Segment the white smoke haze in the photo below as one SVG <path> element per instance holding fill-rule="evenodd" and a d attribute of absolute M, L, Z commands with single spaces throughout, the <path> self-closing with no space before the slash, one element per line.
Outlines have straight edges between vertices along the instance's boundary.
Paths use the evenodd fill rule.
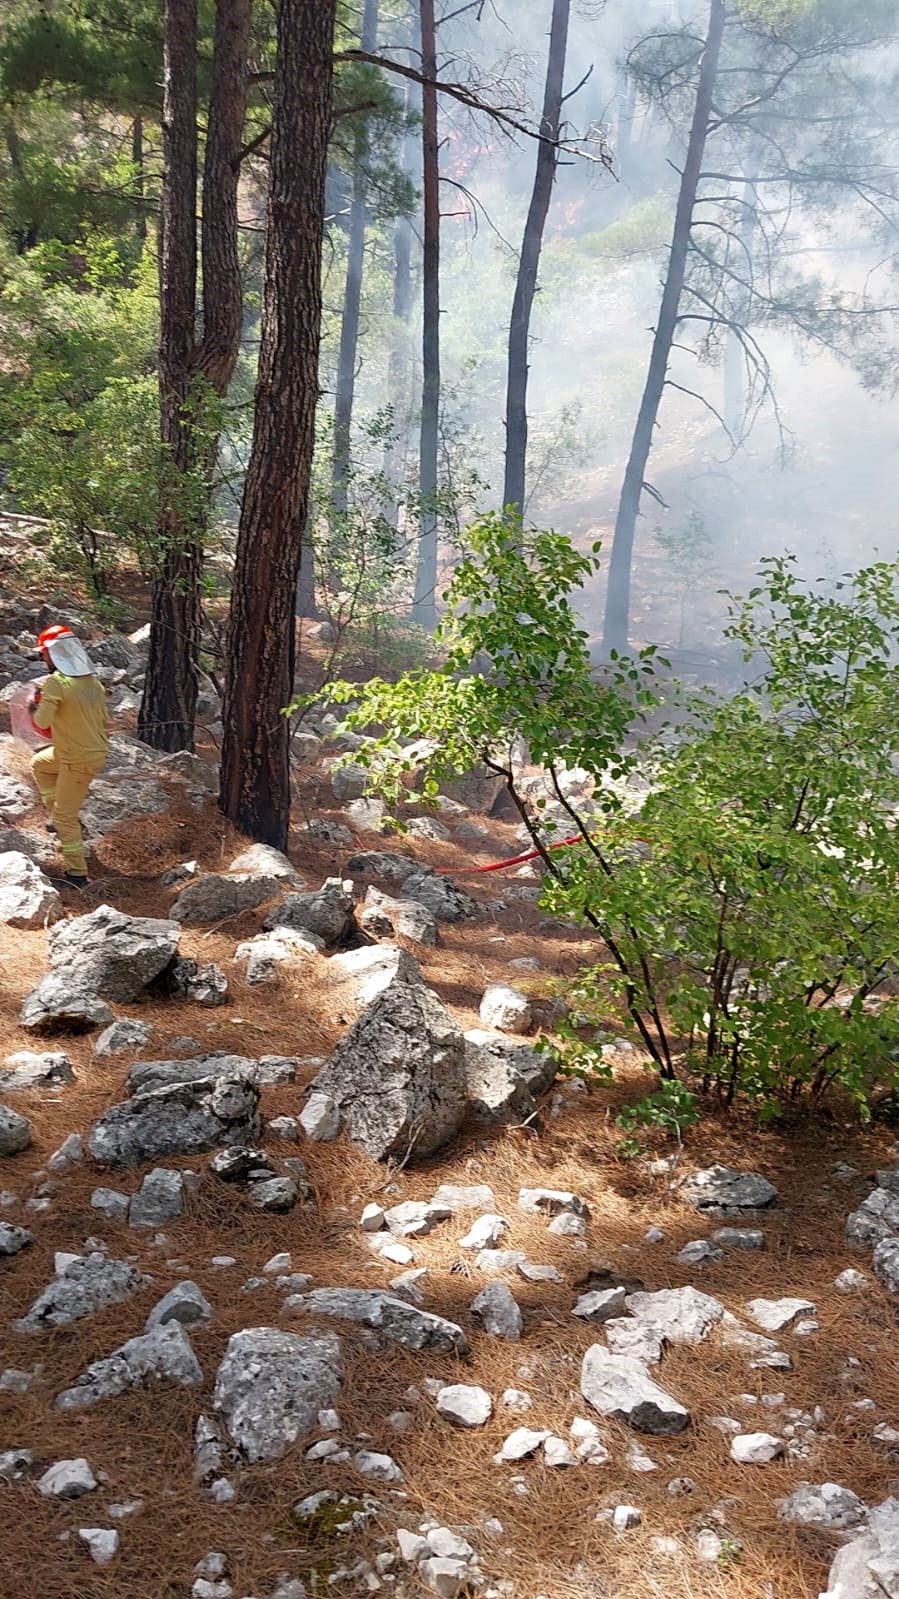
<path fill-rule="evenodd" d="M 573 8 L 565 88 L 584 82 L 566 106 L 571 138 L 592 156 L 566 155 L 558 173 L 545 236 L 532 325 L 527 519 L 565 531 L 579 544 L 600 537 L 608 551 L 630 438 L 643 386 L 670 239 L 685 136 L 639 93 L 630 103 L 623 63 L 635 40 L 655 28 L 687 27 L 702 35 L 708 5 L 609 2 Z M 726 607 L 721 588 L 746 589 L 762 556 L 793 552 L 804 576 L 829 579 L 875 558 L 894 559 L 899 551 L 894 485 L 899 403 L 886 386 L 872 394 L 851 367 L 779 330 L 756 330 L 770 365 L 773 396 L 737 448 L 703 402 L 721 412 L 724 405 L 722 349 L 703 360 L 683 348 L 674 351 L 668 376 L 700 397 L 665 391 L 647 477 L 657 498 L 644 493 L 635 549 L 631 638 L 704 653 L 716 648 Z M 445 98 L 441 102 L 442 245 L 441 320 L 444 426 L 482 481 L 481 505 L 496 505 L 501 494 L 506 345 L 518 250 L 533 177 L 535 146 Z M 535 0 L 499 0 L 449 21 L 441 33 L 442 77 L 476 82 L 499 103 L 520 105 L 532 122 L 539 117 L 550 7 Z M 860 209 L 842 201 L 836 209 L 795 218 L 783 231 L 792 262 L 830 287 L 899 301 L 891 280 L 895 244 L 860 227 Z M 365 409 L 384 404 L 382 345 L 390 322 L 389 305 L 371 293 L 359 392 Z M 602 592 L 585 594 L 584 611 L 594 635 L 602 618 Z M 604 140 L 613 153 L 611 172 L 597 159 Z M 884 51 L 879 69 L 891 75 L 896 59 Z M 408 334 L 414 360 L 418 328 Z M 883 318 L 884 343 L 894 331 Z"/>

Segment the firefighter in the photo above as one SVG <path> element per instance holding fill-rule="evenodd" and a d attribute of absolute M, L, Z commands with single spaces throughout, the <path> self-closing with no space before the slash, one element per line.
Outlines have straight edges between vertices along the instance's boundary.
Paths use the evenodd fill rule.
<path fill-rule="evenodd" d="M 35 753 L 30 767 L 48 814 L 48 828 L 57 834 L 64 861 L 65 881 L 81 889 L 88 883 L 87 866 L 79 815 L 91 782 L 103 770 L 108 751 L 106 692 L 86 651 L 68 627 L 56 626 L 43 630 L 38 639 L 38 647 L 51 674 L 36 690 L 28 709 L 36 726 L 48 734 L 53 743 Z"/>

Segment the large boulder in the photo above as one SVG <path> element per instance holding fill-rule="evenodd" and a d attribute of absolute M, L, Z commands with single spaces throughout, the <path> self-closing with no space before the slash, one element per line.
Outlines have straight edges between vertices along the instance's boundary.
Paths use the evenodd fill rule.
<path fill-rule="evenodd" d="M 180 927 L 172 920 L 129 916 L 108 905 L 101 905 L 95 911 L 57 926 L 50 934 L 50 970 L 53 975 L 64 979 L 74 987 L 106 999 L 124 1002 L 134 1001 L 177 955 Z"/>
<path fill-rule="evenodd" d="M 395 1343 L 409 1349 L 453 1353 L 465 1359 L 469 1351 L 466 1335 L 456 1323 L 418 1308 L 402 1299 L 377 1289 L 339 1288 L 324 1288 L 291 1298 L 288 1302 L 290 1309 L 347 1321 L 365 1326 L 380 1333 L 386 1343 Z"/>
<path fill-rule="evenodd" d="M 777 1191 L 771 1183 L 759 1174 L 741 1171 L 719 1165 L 698 1171 L 685 1178 L 681 1185 L 681 1193 L 697 1210 L 730 1213 L 771 1208 L 777 1202 Z"/>
<path fill-rule="evenodd" d="M 263 924 L 266 930 L 275 931 L 283 927 L 309 932 L 322 939 L 326 947 L 332 947 L 340 943 L 347 935 L 352 927 L 353 911 L 352 884 L 337 878 L 326 879 L 319 891 L 290 894 L 272 911 Z"/>
<path fill-rule="evenodd" d="M 891 1498 L 869 1512 L 867 1529 L 838 1553 L 831 1568 L 827 1592 L 819 1599 L 899 1599 L 899 1500 Z"/>
<path fill-rule="evenodd" d="M 0 1092 L 25 1092 L 41 1088 L 53 1088 L 76 1081 L 76 1075 L 69 1057 L 63 1052 L 34 1053 L 29 1051 L 20 1051 L 6 1057 L 0 1070 Z"/>
<path fill-rule="evenodd" d="M 459 1129 L 465 1112 L 465 1040 L 459 1027 L 438 998 L 424 984 L 395 982 L 373 1001 L 348 1032 L 315 1080 L 315 1088 L 331 1097 L 340 1108 L 353 1142 L 375 1159 L 426 1157 L 445 1145 Z"/>
<path fill-rule="evenodd" d="M 368 888 L 363 908 L 359 914 L 358 921 L 363 932 L 375 937 L 403 937 L 412 943 L 427 946 L 436 946 L 438 936 L 436 919 L 431 911 L 413 899 L 397 899 L 389 897 L 372 885 Z"/>
<path fill-rule="evenodd" d="M 556 1067 L 551 1055 L 539 1053 L 526 1044 L 479 1028 L 465 1033 L 465 1059 L 466 1093 L 471 1110 L 477 1119 L 488 1122 L 525 1121 L 536 1112 L 536 1097 L 547 1090 L 555 1077 Z"/>
<path fill-rule="evenodd" d="M 291 1057 L 265 1056 L 256 1060 L 223 1052 L 180 1059 L 136 1062 L 129 1070 L 126 1080 L 126 1093 L 131 1096 L 177 1085 L 206 1083 L 209 1087 L 223 1078 L 240 1077 L 260 1086 L 274 1086 L 292 1083 L 296 1080 L 297 1060 Z"/>
<path fill-rule="evenodd" d="M 30 929 L 43 927 L 58 920 L 63 910 L 60 895 L 40 869 L 27 854 L 17 851 L 0 852 L 0 923 L 15 928 Z"/>
<path fill-rule="evenodd" d="M 25 999 L 20 1014 L 20 1024 L 24 1030 L 40 1035 L 71 1034 L 86 1033 L 113 1022 L 113 1014 L 108 1005 L 92 991 L 87 991 L 66 977 L 49 973 Z"/>
<path fill-rule="evenodd" d="M 53 862 L 55 857 L 55 849 L 51 840 L 44 834 L 19 828 L 11 827 L 0 829 L 0 853 L 15 852 L 22 854 L 39 866 L 47 866 Z"/>
<path fill-rule="evenodd" d="M 359 877 L 364 878 L 379 877 L 395 886 L 401 886 L 409 875 L 417 869 L 417 862 L 412 857 L 394 852 L 384 851 L 363 851 L 352 856 L 346 863 L 345 872 L 349 878 Z"/>
<path fill-rule="evenodd" d="M 173 1320 L 130 1339 L 107 1357 L 91 1363 L 70 1388 L 60 1393 L 55 1402 L 55 1408 L 62 1411 L 85 1408 L 103 1399 L 114 1397 L 131 1389 L 166 1383 L 182 1386 L 197 1386 L 202 1383 L 203 1373 L 183 1325 Z"/>
<path fill-rule="evenodd" d="M 476 915 L 478 907 L 472 899 L 459 889 L 446 877 L 425 866 L 417 866 L 403 881 L 403 898 L 417 902 L 431 912 L 438 922 L 454 923 Z"/>
<path fill-rule="evenodd" d="M 683 1288 L 631 1293 L 627 1298 L 626 1305 L 632 1316 L 656 1329 L 662 1339 L 669 1343 L 693 1345 L 703 1341 L 725 1314 L 724 1306 L 716 1299 L 689 1285 Z"/>
<path fill-rule="evenodd" d="M 486 765 L 478 764 L 465 774 L 442 784 L 442 793 L 472 811 L 485 815 L 490 814 L 505 788 L 504 776 L 493 773 Z"/>
<path fill-rule="evenodd" d="M 263 875 L 276 878 L 297 889 L 306 888 L 304 880 L 285 854 L 269 845 L 257 843 L 250 846 L 231 862 L 228 869 L 229 873 Z"/>
<path fill-rule="evenodd" d="M 81 813 L 83 830 L 89 842 L 99 841 L 115 828 L 124 824 L 163 814 L 171 808 L 170 796 L 160 782 L 151 778 L 135 782 L 134 777 L 120 778 L 117 782 L 110 775 L 93 781 Z"/>
<path fill-rule="evenodd" d="M 283 890 L 283 877 L 268 873 L 239 873 L 231 871 L 223 874 L 206 874 L 190 882 L 184 887 L 171 908 L 171 917 L 184 925 L 204 925 L 225 920 L 269 901 Z"/>
<path fill-rule="evenodd" d="M 876 1244 L 873 1253 L 873 1264 L 876 1275 L 888 1290 L 895 1294 L 899 1294 L 899 1237 L 890 1236 L 882 1239 Z"/>
<path fill-rule="evenodd" d="M 35 806 L 35 794 L 26 785 L 8 773 L 0 770 L 0 823 L 14 823 L 22 819 Z"/>
<path fill-rule="evenodd" d="M 846 1227 L 846 1238 L 854 1244 L 870 1246 L 899 1233 L 899 1195 L 883 1187 L 877 1187 L 869 1194 L 858 1208 L 848 1216 Z"/>
<path fill-rule="evenodd" d="M 635 1358 L 610 1353 L 604 1346 L 596 1344 L 587 1351 L 582 1364 L 581 1391 L 587 1403 L 601 1414 L 625 1422 L 636 1431 L 662 1436 L 681 1433 L 689 1426 L 691 1417 L 688 1410 L 653 1381 L 645 1365 Z"/>
<path fill-rule="evenodd" d="M 112 1259 L 100 1252 L 71 1259 L 41 1293 L 25 1316 L 15 1323 L 17 1330 L 28 1332 L 65 1326 L 109 1306 L 124 1302 L 148 1284 L 149 1279 L 127 1262 Z"/>
<path fill-rule="evenodd" d="M 332 992 L 335 1007 L 341 1015 L 355 1017 L 393 984 L 423 983 L 421 969 L 412 953 L 393 945 L 359 947 L 333 956 L 329 960 L 324 972 Z"/>
<path fill-rule="evenodd" d="M 89 1141 L 90 1152 L 98 1162 L 126 1168 L 163 1157 L 198 1154 L 220 1146 L 245 1145 L 260 1135 L 259 1090 L 247 1074 L 235 1074 L 144 1091 L 122 1104 L 115 1105 L 93 1125 Z"/>
<path fill-rule="evenodd" d="M 232 1441 L 250 1463 L 276 1459 L 318 1426 L 319 1411 L 333 1408 L 341 1386 L 341 1350 L 339 1340 L 332 1335 L 302 1336 L 269 1327 L 257 1327 L 236 1332 L 230 1339 L 216 1377 L 214 1403 L 225 1422 Z"/>

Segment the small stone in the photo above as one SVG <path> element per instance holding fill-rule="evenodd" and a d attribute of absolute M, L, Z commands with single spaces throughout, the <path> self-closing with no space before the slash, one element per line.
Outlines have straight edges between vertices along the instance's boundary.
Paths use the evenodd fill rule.
<path fill-rule="evenodd" d="M 515 1430 L 505 1439 L 499 1452 L 494 1458 L 497 1464 L 517 1462 L 535 1454 L 549 1435 L 544 1431 L 538 1431 L 522 1427 Z"/>
<path fill-rule="evenodd" d="M 37 1484 L 39 1492 L 45 1497 L 68 1499 L 80 1497 L 98 1488 L 99 1483 L 87 1460 L 82 1457 L 58 1461 L 46 1471 Z"/>
<path fill-rule="evenodd" d="M 9 1157 L 28 1149 L 31 1142 L 31 1127 L 27 1118 L 14 1110 L 4 1105 L 0 1105 L 0 1156 Z"/>
<path fill-rule="evenodd" d="M 283 1142 L 299 1142 L 299 1123 L 296 1118 L 288 1115 L 284 1115 L 273 1118 L 266 1124 L 268 1133 L 274 1138 Z"/>
<path fill-rule="evenodd" d="M 590 1216 L 585 1202 L 573 1193 L 542 1188 L 522 1188 L 519 1192 L 518 1203 L 520 1208 L 530 1213 L 542 1213 L 554 1218 L 565 1213 L 587 1218 Z"/>
<path fill-rule="evenodd" d="M 837 1484 L 829 1482 L 817 1486 L 806 1483 L 802 1484 L 782 1502 L 779 1511 L 779 1519 L 806 1525 L 824 1527 L 840 1531 L 848 1530 L 862 1525 L 867 1520 L 868 1508 L 855 1493 Z"/>
<path fill-rule="evenodd" d="M 30 1474 L 34 1464 L 34 1457 L 31 1450 L 18 1448 L 0 1452 L 0 1482 L 9 1483 L 21 1480 Z M 11 1389 L 7 1386 L 6 1391 L 27 1391 L 27 1388 L 23 1390 Z"/>
<path fill-rule="evenodd" d="M 808 1299 L 786 1297 L 778 1300 L 772 1300 L 761 1298 L 747 1302 L 746 1310 L 754 1322 L 768 1332 L 776 1333 L 784 1330 L 801 1315 L 806 1313 L 814 1315 L 818 1307 Z"/>
<path fill-rule="evenodd" d="M 414 1252 L 409 1246 L 398 1241 L 389 1236 L 376 1234 L 371 1237 L 370 1246 L 379 1257 L 391 1263 L 401 1265 L 408 1265 L 414 1261 Z"/>
<path fill-rule="evenodd" d="M 678 1477 L 670 1481 L 667 1485 L 667 1494 L 673 1498 L 690 1496 L 697 1491 L 697 1486 L 694 1480 L 688 1477 Z"/>
<path fill-rule="evenodd" d="M 419 1285 L 427 1275 L 427 1268 L 417 1268 L 401 1274 L 395 1278 L 391 1279 L 390 1286 L 394 1293 L 411 1304 L 418 1306 L 424 1305 L 424 1298 Z"/>
<path fill-rule="evenodd" d="M 763 1465 L 783 1457 L 786 1452 L 786 1448 L 783 1439 L 763 1432 L 749 1434 L 739 1434 L 732 1439 L 730 1450 L 731 1459 L 740 1464 Z"/>
<path fill-rule="evenodd" d="M 185 1280 L 173 1287 L 157 1304 L 150 1313 L 144 1331 L 149 1332 L 173 1320 L 184 1326 L 208 1324 L 212 1319 L 212 1308 L 197 1284 L 189 1280 Z"/>
<path fill-rule="evenodd" d="M 514 1388 L 509 1388 L 503 1391 L 502 1402 L 505 1407 L 517 1411 L 526 1411 L 532 1408 L 533 1402 L 531 1395 L 524 1391 Z"/>
<path fill-rule="evenodd" d="M 91 1199 L 91 1207 L 99 1212 L 110 1222 L 120 1222 L 126 1219 L 131 1201 L 128 1196 L 108 1187 L 99 1187 L 92 1192 Z"/>
<path fill-rule="evenodd" d="M 527 1259 L 525 1253 L 521 1251 L 494 1249 L 485 1249 L 478 1252 L 475 1262 L 478 1269 L 491 1275 L 501 1274 L 516 1271 Z"/>
<path fill-rule="evenodd" d="M 110 1057 L 142 1050 L 146 1045 L 153 1034 L 154 1030 L 150 1024 L 129 1018 L 122 1018 L 114 1022 L 99 1035 L 93 1045 L 94 1053 L 102 1057 Z"/>
<path fill-rule="evenodd" d="M 680 1188 L 684 1196 L 698 1210 L 742 1211 L 771 1208 L 777 1201 L 777 1192 L 773 1185 L 757 1173 L 744 1173 L 724 1166 L 716 1165 L 687 1177 Z"/>
<path fill-rule="evenodd" d="M 664 1342 L 662 1331 L 657 1325 L 633 1317 L 611 1318 L 604 1324 L 603 1329 L 608 1347 L 614 1354 L 632 1357 L 644 1363 L 655 1364 L 661 1360 Z"/>
<path fill-rule="evenodd" d="M 489 1335 L 510 1341 L 517 1341 L 521 1337 L 523 1325 L 521 1310 L 507 1285 L 501 1282 L 494 1282 L 482 1289 L 471 1303 L 470 1310 L 472 1317 Z"/>
<path fill-rule="evenodd" d="M 552 1219 L 549 1224 L 548 1231 L 552 1236 L 579 1238 L 587 1237 L 588 1225 L 584 1216 L 564 1212 Z"/>
<path fill-rule="evenodd" d="M 502 1237 L 509 1230 L 509 1223 L 504 1217 L 490 1213 L 478 1217 L 466 1235 L 460 1239 L 459 1247 L 468 1250 L 492 1249 L 498 1245 Z"/>
<path fill-rule="evenodd" d="M 361 1475 L 386 1483 L 401 1481 L 403 1477 L 402 1471 L 392 1457 L 383 1453 L 362 1450 L 353 1455 L 353 1464 Z"/>
<path fill-rule="evenodd" d="M 563 1468 L 576 1466 L 578 1461 L 576 1456 L 564 1440 L 554 1435 L 549 1435 L 544 1442 L 544 1458 L 547 1466 L 555 1468 Z"/>
<path fill-rule="evenodd" d="M 595 1291 L 584 1294 L 575 1304 L 572 1315 L 595 1324 L 600 1324 L 623 1313 L 625 1309 L 626 1289 L 621 1286 L 612 1289 Z"/>
<path fill-rule="evenodd" d="M 470 1589 L 471 1569 L 467 1562 L 458 1560 L 435 1557 L 431 1557 L 424 1560 L 419 1570 L 427 1588 L 441 1599 L 461 1599 L 461 1595 Z"/>
<path fill-rule="evenodd" d="M 437 1397 L 436 1407 L 439 1414 L 453 1425 L 464 1428 L 472 1428 L 484 1425 L 493 1414 L 493 1402 L 490 1395 L 483 1388 L 461 1384 L 455 1384 L 441 1389 Z"/>
<path fill-rule="evenodd" d="M 765 1234 L 759 1229 L 724 1227 L 716 1231 L 713 1235 L 713 1240 L 723 1248 L 728 1249 L 746 1251 L 756 1251 L 763 1250 L 765 1246 Z"/>
<path fill-rule="evenodd" d="M 480 1020 L 488 1027 L 492 1027 L 503 1033 L 527 1033 L 533 1025 L 533 1012 L 530 1000 L 519 990 L 506 984 L 492 984 L 486 990 L 480 1002 L 479 1013 Z"/>
<path fill-rule="evenodd" d="M 129 1211 L 129 1224 L 133 1227 L 155 1227 L 178 1216 L 182 1213 L 184 1181 L 180 1171 L 160 1167 L 154 1169 L 145 1176 L 140 1189 L 132 1198 Z"/>
<path fill-rule="evenodd" d="M 282 1214 L 292 1210 L 299 1196 L 299 1191 L 295 1182 L 290 1177 L 275 1177 L 251 1184 L 248 1191 L 250 1200 L 255 1209 L 269 1213 Z"/>
<path fill-rule="evenodd" d="M 406 1563 L 417 1564 L 429 1555 L 430 1549 L 427 1540 L 419 1534 L 400 1528 L 397 1532 L 397 1541 L 401 1556 Z"/>
<path fill-rule="evenodd" d="M 664 1242 L 665 1235 L 662 1229 L 656 1226 L 651 1226 L 647 1231 L 644 1236 L 645 1241 L 651 1244 L 658 1244 Z"/>
<path fill-rule="evenodd" d="M 315 1141 L 325 1142 L 334 1140 L 339 1134 L 341 1126 L 341 1115 L 339 1107 L 329 1095 L 314 1090 L 309 1096 L 300 1115 L 300 1123 L 307 1137 Z"/>
<path fill-rule="evenodd" d="M 386 1225 L 384 1210 L 378 1205 L 370 1202 L 363 1210 L 360 1220 L 360 1226 L 364 1232 L 377 1232 Z"/>
<path fill-rule="evenodd" d="M 267 1274 L 277 1274 L 290 1272 L 292 1268 L 292 1257 L 289 1253 L 283 1252 L 273 1256 L 264 1264 L 263 1271 Z"/>
<path fill-rule="evenodd" d="M 71 1133 L 50 1157 L 47 1162 L 48 1169 L 53 1172 L 61 1172 L 78 1163 L 83 1159 L 83 1142 L 81 1136 L 77 1133 Z"/>
<path fill-rule="evenodd" d="M 642 1523 L 642 1513 L 639 1508 L 631 1505 L 622 1504 L 615 1507 L 612 1519 L 614 1528 L 617 1532 L 621 1532 L 633 1529 Z"/>
<path fill-rule="evenodd" d="M 626 1455 L 628 1468 L 636 1474 L 645 1475 L 651 1474 L 658 1470 L 658 1466 L 643 1447 L 635 1441 L 631 1441 L 627 1447 Z"/>
<path fill-rule="evenodd" d="M 698 1239 L 690 1242 L 681 1249 L 676 1258 L 680 1263 L 693 1265 L 720 1261 L 723 1257 L 723 1249 L 715 1248 L 707 1239 Z"/>
<path fill-rule="evenodd" d="M 33 1236 L 30 1231 L 23 1227 L 0 1222 L 0 1256 L 11 1257 L 16 1255 L 33 1243 Z"/>
<path fill-rule="evenodd" d="M 725 1540 L 712 1528 L 702 1528 L 696 1533 L 695 1544 L 698 1557 L 705 1562 L 711 1564 L 718 1564 L 725 1547 Z"/>
<path fill-rule="evenodd" d="M 581 1378 L 581 1391 L 588 1403 L 602 1414 L 627 1422 L 634 1430 L 661 1435 L 681 1433 L 690 1425 L 690 1412 L 651 1380 L 647 1368 L 639 1360 L 611 1353 L 601 1345 L 594 1345 L 584 1356 Z"/>
<path fill-rule="evenodd" d="M 94 1563 L 101 1566 L 109 1564 L 118 1552 L 120 1541 L 119 1533 L 113 1529 L 90 1528 L 81 1528 L 78 1532 L 79 1539 L 85 1544 Z"/>
<path fill-rule="evenodd" d="M 385 1222 L 392 1233 L 401 1236 L 424 1236 L 430 1233 L 437 1224 L 447 1219 L 451 1213 L 447 1208 L 419 1201 L 405 1201 L 385 1211 Z"/>
<path fill-rule="evenodd" d="M 517 1272 L 526 1281 L 542 1283 L 560 1283 L 564 1280 L 562 1275 L 555 1266 L 543 1265 L 524 1260 L 517 1265 Z"/>
<path fill-rule="evenodd" d="M 865 1291 L 869 1286 L 867 1277 L 861 1272 L 853 1268 L 847 1268 L 836 1277 L 833 1284 L 839 1293 L 851 1294 Z"/>

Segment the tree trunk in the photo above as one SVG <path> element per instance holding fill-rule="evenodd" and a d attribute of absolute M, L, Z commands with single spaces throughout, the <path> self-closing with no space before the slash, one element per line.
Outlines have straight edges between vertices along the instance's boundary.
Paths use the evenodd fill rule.
<path fill-rule="evenodd" d="M 160 339 L 159 360 L 160 430 L 165 459 L 158 528 L 163 562 L 153 581 L 148 664 L 138 726 L 139 738 L 159 749 L 173 751 L 192 747 L 197 686 L 196 669 L 200 627 L 199 583 L 200 557 L 193 529 L 186 524 L 178 487 L 195 462 L 186 417 L 194 370 L 197 264 L 196 215 L 197 171 L 197 0 L 166 0 L 164 24 L 163 110 L 162 122 L 163 178 L 160 214 Z"/>
<path fill-rule="evenodd" d="M 680 185 L 671 250 L 646 382 L 627 464 L 613 539 L 608 580 L 603 641 L 603 652 L 626 650 L 628 639 L 632 553 L 646 470 L 665 381 L 684 286 L 693 214 L 704 154 L 725 21 L 725 0 L 711 0 L 708 31 L 701 62 L 698 86 L 686 158 Z"/>
<path fill-rule="evenodd" d="M 270 185 L 261 343 L 252 447 L 247 473 L 235 558 L 224 701 L 220 804 L 225 815 L 248 836 L 284 849 L 287 843 L 290 805 L 288 721 L 282 713 L 292 697 L 295 647 L 294 603 L 308 503 L 315 436 L 322 298 L 321 277 L 325 176 L 332 111 L 332 59 L 337 0 L 279 0 L 277 23 L 278 43 L 270 159 Z"/>
<path fill-rule="evenodd" d="M 389 482 L 395 482 L 403 475 L 408 448 L 408 433 L 411 422 L 409 329 L 413 304 L 412 281 L 412 229 L 408 216 L 399 216 L 396 221 L 393 232 L 393 326 L 387 376 L 387 399 L 393 410 L 393 426 L 384 451 L 384 473 Z M 408 176 L 412 169 L 412 137 L 407 129 L 401 142 L 399 161 L 404 175 Z M 412 101 L 410 86 L 406 81 L 404 88 L 403 115 L 408 118 Z"/>
<path fill-rule="evenodd" d="M 557 142 L 560 125 L 570 8 L 570 0 L 553 0 L 546 80 L 540 131 L 544 141 L 538 144 L 535 178 L 523 239 L 510 324 L 506 408 L 506 444 L 503 506 L 523 515 L 525 507 L 526 458 L 528 433 L 527 396 L 530 323 L 544 230 L 558 162 Z"/>
<path fill-rule="evenodd" d="M 148 665 L 139 720 L 139 736 L 154 747 L 170 751 L 193 748 L 201 624 L 200 589 L 206 521 L 211 498 L 218 439 L 216 426 L 200 415 L 210 394 L 223 398 L 234 372 L 241 338 L 243 301 L 238 252 L 237 201 L 241 144 L 246 104 L 251 0 L 218 0 L 213 47 L 212 78 L 204 167 L 202 232 L 203 334 L 199 344 L 196 337 L 197 245 L 196 233 L 197 136 L 197 0 L 169 0 L 166 7 L 163 130 L 164 173 L 160 225 L 160 286 L 161 324 L 159 369 L 161 436 L 168 460 L 168 480 L 163 486 L 159 534 L 163 561 L 153 583 Z M 204 489 L 201 505 L 186 511 L 184 489 L 189 476 L 199 476 Z"/>
<path fill-rule="evenodd" d="M 335 397 L 332 503 L 336 517 L 346 516 L 350 466 L 351 434 L 364 262 L 365 239 L 368 217 L 367 133 L 363 125 L 355 138 L 353 188 L 348 234 L 347 263 Z M 378 0 L 365 0 L 360 41 L 361 49 L 370 54 L 377 50 Z"/>
<path fill-rule="evenodd" d="M 412 612 L 412 620 L 431 632 L 436 625 L 437 551 L 438 522 L 437 507 L 440 385 L 440 239 L 438 130 L 436 32 L 434 0 L 420 0 L 422 72 L 426 80 L 422 87 L 423 233 L 422 391 L 419 458 L 420 536 Z"/>

